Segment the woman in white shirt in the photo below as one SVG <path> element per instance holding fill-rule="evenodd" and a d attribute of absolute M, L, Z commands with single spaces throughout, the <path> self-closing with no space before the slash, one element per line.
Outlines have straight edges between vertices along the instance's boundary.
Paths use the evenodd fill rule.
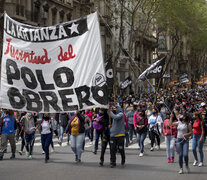
<path fill-rule="evenodd" d="M 154 108 L 152 114 L 148 119 L 149 134 L 151 142 L 151 147 L 150 151 L 153 151 L 154 149 L 155 137 L 157 141 L 157 148 L 159 151 L 160 147 L 160 138 L 161 130 L 162 118 L 158 115 L 158 111 L 156 107 L 155 110 Z"/>
<path fill-rule="evenodd" d="M 47 163 L 49 159 L 49 147 L 52 141 L 52 124 L 50 115 L 47 113 L 46 112 L 43 116 L 41 123 L 41 138 L 42 148 L 45 153 L 45 163 Z"/>

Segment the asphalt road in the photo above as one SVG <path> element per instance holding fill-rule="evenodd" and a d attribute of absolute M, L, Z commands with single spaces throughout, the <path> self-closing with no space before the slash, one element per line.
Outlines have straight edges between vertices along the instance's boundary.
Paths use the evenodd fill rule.
<path fill-rule="evenodd" d="M 61 147 L 57 147 L 55 153 L 51 153 L 51 161 L 47 164 L 44 163 L 44 155 L 41 154 L 42 151 L 41 146 L 35 146 L 34 149 L 33 160 L 27 160 L 25 156 L 26 155 L 20 156 L 17 152 L 16 159 L 12 160 L 9 159 L 11 153 L 6 153 L 3 161 L 0 161 L 0 180 L 62 180 L 66 179 L 75 180 L 123 180 L 130 179 L 149 180 L 151 179 L 156 180 L 174 180 L 178 179 L 187 180 L 202 180 L 207 179 L 207 167 L 193 167 L 193 158 L 191 150 L 190 153 L 190 164 L 191 174 L 178 174 L 179 167 L 177 162 L 178 158 L 176 154 L 175 160 L 176 162 L 172 164 L 167 164 L 166 154 L 164 149 L 158 151 L 150 152 L 149 150 L 149 146 L 146 146 L 145 151 L 145 157 L 138 157 L 138 150 L 134 149 L 126 149 L 126 166 L 122 167 L 120 164 L 120 156 L 121 155 L 117 154 L 117 167 L 113 169 L 110 168 L 109 159 L 109 148 L 105 155 L 105 162 L 104 167 L 99 167 L 99 163 L 100 151 L 95 156 L 92 152 L 92 147 L 86 148 L 82 156 L 82 164 L 76 164 L 74 160 L 74 155 L 71 150 L 70 146 Z M 204 155 L 207 157 L 206 146 L 205 149 Z M 16 149 L 19 150 L 19 144 Z"/>

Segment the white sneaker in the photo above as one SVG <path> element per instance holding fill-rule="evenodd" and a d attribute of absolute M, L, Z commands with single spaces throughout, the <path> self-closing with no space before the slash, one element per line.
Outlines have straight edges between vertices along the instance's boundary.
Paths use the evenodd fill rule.
<path fill-rule="evenodd" d="M 139 157 L 143 157 L 144 155 L 145 154 L 141 153 L 140 152 Z"/>
<path fill-rule="evenodd" d="M 154 151 L 154 149 L 155 148 L 151 147 L 150 151 Z"/>
<path fill-rule="evenodd" d="M 197 166 L 198 165 L 198 161 L 194 160 L 193 166 Z"/>
<path fill-rule="evenodd" d="M 156 149 L 159 150 L 160 150 L 160 146 L 157 146 Z"/>
<path fill-rule="evenodd" d="M 183 174 L 183 170 L 182 168 L 179 170 L 179 174 Z"/>
<path fill-rule="evenodd" d="M 43 152 L 42 150 L 42 154 L 45 154 L 44 150 Z"/>
<path fill-rule="evenodd" d="M 92 141 L 88 144 L 92 145 L 94 143 Z"/>
<path fill-rule="evenodd" d="M 205 166 L 204 165 L 201 161 L 198 166 L 199 167 Z"/>
<path fill-rule="evenodd" d="M 190 169 L 189 166 L 186 166 L 186 173 L 190 173 Z"/>

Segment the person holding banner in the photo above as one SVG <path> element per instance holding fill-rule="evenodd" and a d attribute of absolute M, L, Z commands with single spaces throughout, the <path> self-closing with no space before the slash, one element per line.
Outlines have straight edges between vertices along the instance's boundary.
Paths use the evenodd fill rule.
<path fill-rule="evenodd" d="M 111 168 L 117 167 L 116 166 L 116 158 L 117 146 L 121 156 L 121 165 L 124 166 L 125 164 L 125 152 L 124 148 L 125 132 L 125 119 L 124 114 L 123 114 L 120 106 L 118 105 L 114 106 L 113 105 L 113 110 L 112 112 L 110 108 L 109 111 L 108 109 L 109 115 L 113 120 L 112 126 L 110 130 L 110 151 L 111 159 L 110 157 L 111 163 Z"/>
<path fill-rule="evenodd" d="M 41 123 L 41 128 L 40 126 L 41 130 L 40 129 L 41 133 L 41 138 L 42 148 L 45 153 L 45 163 L 48 163 L 49 157 L 49 147 L 52 141 L 52 123 L 50 115 L 48 113 L 44 113 L 46 114 L 43 114 L 43 117 Z"/>
<path fill-rule="evenodd" d="M 15 113 L 11 110 L 7 110 L 4 116 L 5 117 L 1 117 L 0 125 L 1 129 L 1 136 L 0 153 L 0 160 L 2 160 L 4 155 L 4 153 L 7 147 L 7 144 L 8 140 L 9 140 L 11 147 L 12 154 L 10 158 L 10 159 L 14 159 L 15 157 L 16 146 L 15 139 L 15 126 L 16 120 L 14 114 Z"/>
<path fill-rule="evenodd" d="M 85 137 L 85 126 L 84 128 L 85 123 L 85 119 L 81 112 L 77 111 L 75 116 L 72 119 L 66 128 L 66 130 L 64 134 L 65 137 L 68 132 L 71 136 L 71 146 L 73 153 L 74 151 L 75 157 L 75 161 L 78 163 L 82 162 L 81 161 L 81 157 L 83 144 Z"/>
<path fill-rule="evenodd" d="M 23 128 L 25 133 L 24 135 L 26 151 L 27 151 L 26 154 L 28 159 L 32 159 L 33 148 L 35 140 L 35 132 L 37 128 L 35 125 L 36 125 L 35 119 L 33 115 L 31 114 L 33 113 L 27 113 L 26 115 L 21 118 L 20 123 L 21 124 Z"/>

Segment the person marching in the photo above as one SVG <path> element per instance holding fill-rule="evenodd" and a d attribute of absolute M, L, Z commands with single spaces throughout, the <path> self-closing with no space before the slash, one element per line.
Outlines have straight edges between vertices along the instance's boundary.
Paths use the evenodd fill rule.
<path fill-rule="evenodd" d="M 45 163 L 48 163 L 49 157 L 49 147 L 52 141 L 52 123 L 50 115 L 48 113 L 44 113 L 42 118 L 40 130 L 41 132 L 41 140 L 42 148 L 45 153 Z"/>
<path fill-rule="evenodd" d="M 193 132 L 192 145 L 192 149 L 195 161 L 194 159 L 194 161 L 193 166 L 197 166 L 197 164 L 200 168 L 201 167 L 203 166 L 204 156 L 203 149 L 203 145 L 205 140 L 204 131 L 203 123 L 201 114 L 199 112 L 195 112 L 194 115 L 195 120 L 193 124 Z M 198 160 L 196 148 L 198 147 L 200 155 L 200 162 L 198 165 Z"/>
<path fill-rule="evenodd" d="M 75 157 L 75 161 L 78 163 L 82 162 L 81 161 L 81 157 L 83 144 L 85 137 L 85 126 L 84 128 L 85 122 L 85 117 L 80 113 L 82 112 L 77 111 L 75 116 L 72 119 L 66 128 L 66 132 L 65 130 L 64 137 L 69 131 L 69 133 L 71 136 L 71 146 L 73 153 L 74 151 Z"/>
<path fill-rule="evenodd" d="M 128 119 L 129 129 L 129 143 L 132 144 L 133 143 L 132 139 L 133 141 L 133 134 L 137 135 L 136 134 L 136 133 L 134 129 L 134 125 L 133 121 L 134 117 L 134 114 L 136 110 L 136 105 L 133 105 L 130 110 L 126 113 L 127 121 Z"/>
<path fill-rule="evenodd" d="M 160 129 L 162 121 L 162 118 L 158 115 L 158 111 L 156 107 L 154 110 L 153 108 L 153 112 L 152 114 L 149 118 L 148 120 L 149 128 L 149 132 L 151 143 L 151 147 L 150 151 L 153 151 L 154 149 L 155 137 L 157 141 L 157 148 L 160 149 L 160 136 L 161 132 Z"/>
<path fill-rule="evenodd" d="M 166 152 L 168 160 L 168 163 L 172 163 L 174 162 L 175 146 L 175 137 L 177 133 L 177 127 L 175 126 L 170 126 L 170 113 L 167 113 L 166 116 L 166 120 L 164 121 L 163 128 L 163 132 L 165 137 L 166 147 Z M 172 121 L 175 122 L 176 122 L 176 120 Z"/>
<path fill-rule="evenodd" d="M 28 159 L 32 159 L 33 148 L 35 140 L 35 133 L 36 129 L 37 129 L 35 120 L 33 115 L 31 114 L 33 113 L 27 113 L 26 115 L 21 118 L 20 123 L 22 126 L 24 131 L 25 147 L 27 152 L 26 153 Z"/>
<path fill-rule="evenodd" d="M 103 123 L 104 111 L 103 109 L 99 109 L 99 113 L 96 115 L 95 116 L 93 122 L 93 126 L 95 130 L 95 141 L 94 152 L 92 153 L 97 154 L 99 139 L 101 136 L 101 140 L 102 142 L 103 134 Z"/>
<path fill-rule="evenodd" d="M 189 166 L 189 158 L 188 154 L 189 150 L 189 138 L 191 137 L 192 133 L 192 127 L 189 123 L 189 116 L 190 115 L 186 114 L 180 116 L 178 121 L 177 122 L 173 122 L 173 116 L 174 118 L 173 112 L 170 116 L 170 125 L 173 126 L 177 126 L 177 136 L 176 145 L 178 150 L 179 158 L 179 165 L 180 167 L 179 174 L 183 174 L 183 156 L 184 158 L 187 173 L 191 172 L 190 171 Z"/>
<path fill-rule="evenodd" d="M 125 165 L 125 153 L 124 149 L 125 131 L 125 119 L 124 114 L 123 114 L 120 106 L 116 105 L 117 106 L 113 106 L 113 110 L 112 112 L 110 108 L 108 111 L 110 116 L 113 120 L 112 126 L 110 130 L 110 151 L 111 159 L 110 157 L 111 163 L 111 168 L 117 167 L 116 166 L 116 158 L 117 146 L 121 156 L 121 164 L 122 166 Z"/>
<path fill-rule="evenodd" d="M 144 141 L 147 135 L 147 131 L 148 121 L 147 117 L 145 115 L 145 111 L 143 111 L 139 113 L 139 117 L 138 118 L 134 118 L 134 127 L 136 131 L 136 133 L 138 144 L 140 148 L 140 152 L 139 156 L 142 157 L 144 154 Z"/>
<path fill-rule="evenodd" d="M 4 153 L 7 147 L 7 145 L 8 139 L 11 146 L 12 155 L 11 155 L 10 159 L 14 159 L 15 157 L 16 146 L 15 139 L 15 124 L 16 118 L 15 120 L 14 114 L 12 110 L 7 110 L 9 111 L 6 111 L 4 116 L 2 117 L 1 118 L 0 124 L 1 130 L 1 137 L 0 154 L 0 160 L 2 160 L 4 155 Z"/>
<path fill-rule="evenodd" d="M 104 157 L 105 151 L 107 147 L 107 146 L 110 142 L 110 129 L 111 125 L 108 114 L 107 113 L 107 109 L 103 109 L 102 111 L 104 112 L 103 119 L 102 117 L 103 127 L 103 139 L 101 145 L 101 149 L 100 164 L 99 162 L 100 166 L 103 166 L 104 161 Z"/>

